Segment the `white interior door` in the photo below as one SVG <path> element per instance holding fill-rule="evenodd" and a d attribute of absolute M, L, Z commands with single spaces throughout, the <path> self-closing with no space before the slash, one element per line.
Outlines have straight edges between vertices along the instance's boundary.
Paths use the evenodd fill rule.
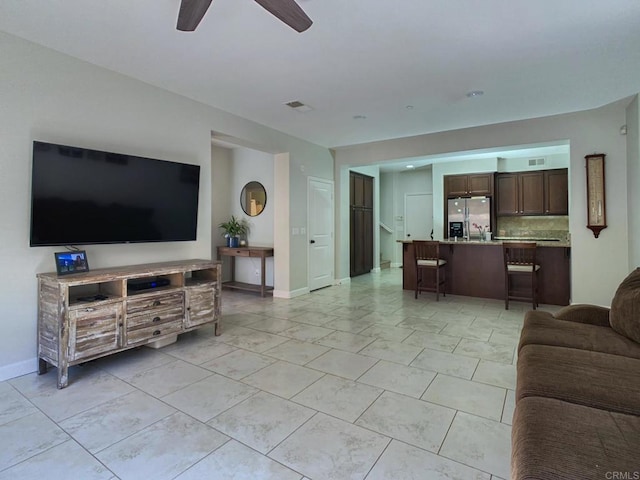
<path fill-rule="evenodd" d="M 429 193 L 419 193 L 415 194 L 405 194 L 404 240 L 430 240 L 433 227 L 433 194 Z"/>
<path fill-rule="evenodd" d="M 334 200 L 333 195 L 334 185 L 332 181 L 310 178 L 308 186 L 308 207 L 309 273 L 309 289 L 314 290 L 332 285 L 334 281 L 334 237 L 333 233 L 334 223 Z"/>

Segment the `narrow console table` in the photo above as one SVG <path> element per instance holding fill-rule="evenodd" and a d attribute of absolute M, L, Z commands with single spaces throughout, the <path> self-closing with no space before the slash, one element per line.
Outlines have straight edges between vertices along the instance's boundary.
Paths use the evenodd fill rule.
<path fill-rule="evenodd" d="M 265 297 L 266 292 L 273 290 L 273 287 L 266 286 L 265 275 L 265 261 L 267 257 L 273 257 L 274 253 L 273 247 L 240 247 L 234 248 L 223 246 L 217 246 L 217 254 L 219 259 L 223 256 L 229 256 L 231 259 L 231 281 L 223 282 L 222 286 L 226 288 L 243 290 L 256 292 L 260 292 L 261 296 Z M 261 262 L 261 283 L 258 285 L 235 281 L 235 257 L 251 257 L 260 258 Z"/>
<path fill-rule="evenodd" d="M 49 364 L 58 368 L 58 389 L 68 385 L 68 367 L 118 352 L 148 344 L 158 347 L 175 341 L 177 335 L 210 324 L 215 324 L 215 334 L 219 336 L 221 262 L 206 260 L 180 261 L 110 268 L 62 276 L 52 273 L 38 274 L 38 374 L 46 373 Z M 139 281 L 161 284 L 164 286 L 139 290 Z"/>

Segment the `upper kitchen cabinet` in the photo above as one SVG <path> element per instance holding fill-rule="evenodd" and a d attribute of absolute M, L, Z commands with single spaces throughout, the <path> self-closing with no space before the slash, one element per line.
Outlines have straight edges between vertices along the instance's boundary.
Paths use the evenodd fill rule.
<path fill-rule="evenodd" d="M 514 215 L 519 215 L 519 199 L 518 174 L 498 174 L 495 181 L 496 189 L 496 198 L 495 202 L 496 208 L 496 214 L 499 216 Z"/>
<path fill-rule="evenodd" d="M 544 170 L 529 172 L 506 173 L 496 175 L 496 212 L 497 216 L 536 215 L 568 215 L 568 206 L 567 169 L 559 169 L 557 170 Z"/>
<path fill-rule="evenodd" d="M 497 174 L 496 179 L 496 215 L 501 216 L 532 215 L 542 215 L 544 211 L 544 175 L 543 171 L 537 171 L 535 172 L 528 172 Z"/>
<path fill-rule="evenodd" d="M 521 197 L 520 210 L 520 215 L 540 215 L 544 213 L 544 173 L 540 171 L 538 172 L 530 172 L 520 174 L 520 192 Z"/>
<path fill-rule="evenodd" d="M 545 192 L 545 215 L 568 215 L 568 169 L 557 169 L 555 170 L 548 170 L 544 171 Z"/>
<path fill-rule="evenodd" d="M 481 174 L 457 175 L 448 175 L 444 177 L 445 181 L 445 196 L 448 198 L 454 197 L 477 196 L 489 196 L 493 195 L 493 174 L 489 173 L 483 173 Z"/>

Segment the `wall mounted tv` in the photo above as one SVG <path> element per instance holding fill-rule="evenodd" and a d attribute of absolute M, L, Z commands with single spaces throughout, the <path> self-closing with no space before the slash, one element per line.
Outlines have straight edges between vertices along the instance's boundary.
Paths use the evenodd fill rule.
<path fill-rule="evenodd" d="M 76 245 L 116 243 L 189 241 L 196 240 L 200 166 L 34 141 L 33 147 L 32 191 L 30 246 Z"/>

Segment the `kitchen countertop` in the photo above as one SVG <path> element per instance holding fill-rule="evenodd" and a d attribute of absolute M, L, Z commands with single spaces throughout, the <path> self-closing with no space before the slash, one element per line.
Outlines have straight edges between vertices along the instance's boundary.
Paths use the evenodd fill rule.
<path fill-rule="evenodd" d="M 464 245 L 468 244 L 486 246 L 501 246 L 505 242 L 511 242 L 515 241 L 528 242 L 534 240 L 510 238 L 509 240 L 493 240 L 489 241 L 473 240 L 460 240 L 456 241 L 452 240 L 440 240 L 440 244 L 453 245 Z M 538 247 L 557 247 L 568 248 L 571 246 L 569 241 L 536 240 L 535 242 Z M 397 242 L 410 244 L 413 240 L 397 240 Z"/>

